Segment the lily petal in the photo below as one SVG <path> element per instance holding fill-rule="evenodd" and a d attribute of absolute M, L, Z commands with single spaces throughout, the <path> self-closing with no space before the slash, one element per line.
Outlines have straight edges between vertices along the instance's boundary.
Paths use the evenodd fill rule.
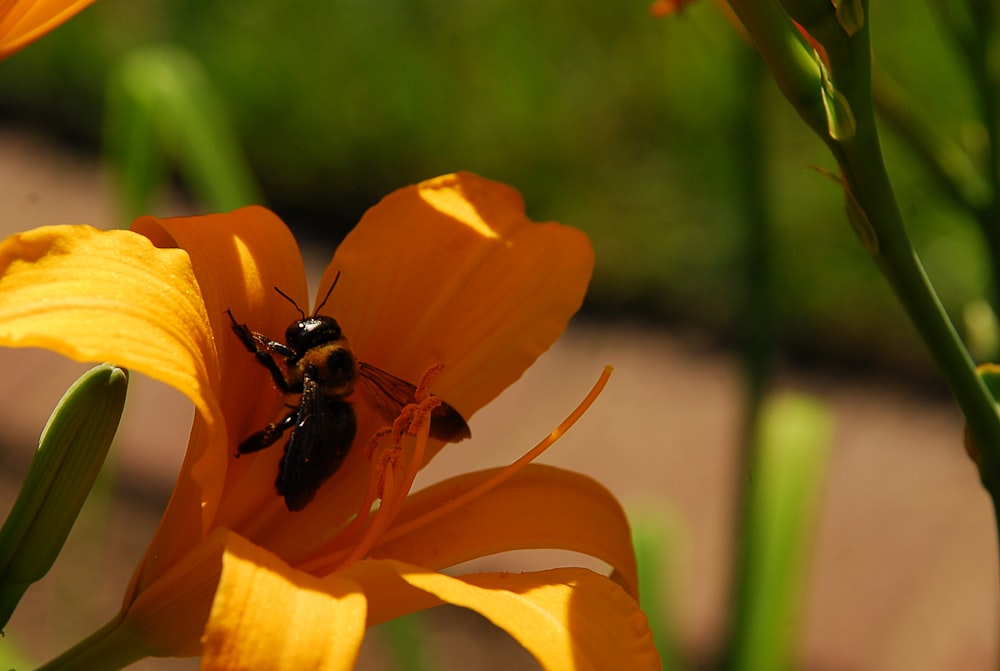
<path fill-rule="evenodd" d="M 163 575 L 161 579 L 136 599 L 127 601 L 122 611 L 106 625 L 57 658 L 46 664 L 44 668 L 120 669 L 149 656 L 192 656 L 200 653 L 200 638 L 211 609 L 213 596 L 219 583 L 223 555 L 231 533 L 223 529 L 218 529 L 209 535 Z"/>
<path fill-rule="evenodd" d="M 147 654 L 159 656 L 193 656 L 199 654 L 201 636 L 212 609 L 213 599 L 219 585 L 224 555 L 232 544 L 240 545 L 241 539 L 229 530 L 216 529 L 200 541 L 177 561 L 171 565 L 134 599 L 126 599 L 125 629 L 136 633 L 148 648 Z"/>
<path fill-rule="evenodd" d="M 0 3 L 0 59 L 22 48 L 64 22 L 91 4 L 94 0 L 8 0 Z"/>
<path fill-rule="evenodd" d="M 219 420 L 220 412 L 212 391 L 217 373 L 211 364 L 215 359 L 214 343 L 197 281 L 185 251 L 156 248 L 144 237 L 128 231 L 103 231 L 87 226 L 48 226 L 12 236 L 0 243 L 0 345 L 11 347 L 43 347 L 82 362 L 112 362 L 167 383 L 187 395 L 209 424 Z"/>
<path fill-rule="evenodd" d="M 133 222 L 132 229 L 151 239 L 159 247 L 177 247 L 187 252 L 201 291 L 212 331 L 215 335 L 220 375 L 225 384 L 216 390 L 232 432 L 237 440 L 258 429 L 260 420 L 271 421 L 275 411 L 283 402 L 275 390 L 266 370 L 250 357 L 231 332 L 227 309 L 241 322 L 252 320 L 251 328 L 279 340 L 289 323 L 298 316 L 295 308 L 275 291 L 276 286 L 299 302 L 307 298 L 304 268 L 297 244 L 287 227 L 275 214 L 262 207 L 250 206 L 227 213 L 162 219 L 143 217 Z"/>
<path fill-rule="evenodd" d="M 637 572 L 628 521 L 620 504 L 606 488 L 585 475 L 541 464 L 531 464 L 501 484 L 453 510 L 449 504 L 503 470 L 496 469 L 464 474 L 435 484 L 409 497 L 395 522 L 372 552 L 372 558 L 390 558 L 434 569 L 446 568 L 473 559 L 511 550 L 539 548 L 569 550 L 584 553 L 608 563 L 624 577 L 626 590 L 635 597 L 638 593 Z M 440 511 L 446 513 L 434 519 L 425 517 Z M 419 525 L 411 524 L 424 518 Z"/>
<path fill-rule="evenodd" d="M 162 524 L 151 544 L 134 587 L 141 588 L 156 578 L 161 566 L 168 566 L 199 540 L 210 525 L 227 526 L 239 531 L 238 520 L 253 516 L 263 500 L 278 500 L 272 486 L 281 450 L 268 451 L 254 459 L 234 460 L 235 442 L 272 420 L 283 402 L 266 371 L 245 351 L 231 332 L 226 308 L 241 320 L 254 318 L 254 328 L 277 336 L 297 314 L 294 307 L 272 289 L 276 285 L 298 301 L 306 298 L 305 278 L 298 247 L 284 223 L 265 208 L 247 207 L 228 213 L 194 217 L 159 219 L 143 216 L 131 227 L 161 247 L 186 249 L 199 284 L 215 345 L 210 361 L 219 370 L 214 390 L 227 422 L 224 431 L 212 431 L 196 418 L 185 461 Z M 228 487 L 236 492 L 222 500 L 222 491 Z M 201 526 L 191 524 L 192 519 L 201 519 Z"/>
<path fill-rule="evenodd" d="M 231 671 L 247 669 L 272 669 L 276 671 L 298 671 L 302 669 L 332 671 L 353 669 L 363 639 L 367 612 L 365 597 L 352 581 L 339 576 L 331 576 L 321 580 L 292 569 L 274 555 L 233 534 L 227 543 L 219 585 L 204 634 L 201 669 L 212 671 Z"/>
<path fill-rule="evenodd" d="M 385 560 L 366 560 L 353 565 L 343 574 L 357 581 L 369 597 L 369 627 L 409 612 L 443 603 L 450 603 L 476 611 L 507 632 L 536 657 L 543 668 L 564 671 L 570 669 L 600 670 L 614 668 L 660 670 L 661 665 L 646 618 L 635 601 L 613 582 L 586 569 L 561 569 L 520 574 L 494 573 L 452 577 L 400 562 Z"/>
<path fill-rule="evenodd" d="M 434 380 L 433 389 L 468 418 L 512 383 L 562 334 L 571 316 L 579 309 L 592 273 L 594 258 L 588 237 L 579 230 L 553 223 L 535 223 L 526 217 L 521 196 L 510 187 L 466 172 L 434 179 L 396 191 L 371 208 L 338 248 L 321 286 L 323 291 L 339 270 L 341 284 L 330 298 L 329 312 L 337 317 L 359 358 L 413 382 L 435 363 L 445 363 L 445 370 Z M 403 324 L 402 330 L 387 331 L 387 323 Z"/>
<path fill-rule="evenodd" d="M 396 191 L 371 208 L 340 245 L 319 286 L 322 297 L 338 272 L 342 273 L 324 311 L 337 319 L 359 359 L 415 383 L 432 365 L 444 363 L 445 369 L 431 382 L 431 390 L 453 406 L 467 419 L 522 375 L 529 365 L 559 337 L 581 304 L 592 273 L 594 258 L 589 239 L 580 231 L 560 224 L 532 222 L 525 214 L 521 196 L 509 186 L 466 173 L 444 176 Z M 359 401 L 356 446 L 312 506 L 296 515 L 296 525 L 271 526 L 262 545 L 312 547 L 328 536 L 331 526 L 343 520 L 344 511 L 355 511 L 367 484 L 368 465 L 364 450 L 358 448 L 386 423 Z M 440 441 L 430 441 L 425 462 L 442 448 Z"/>

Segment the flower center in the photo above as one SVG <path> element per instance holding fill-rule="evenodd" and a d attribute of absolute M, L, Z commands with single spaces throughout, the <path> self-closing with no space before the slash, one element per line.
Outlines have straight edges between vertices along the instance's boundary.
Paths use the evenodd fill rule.
<path fill-rule="evenodd" d="M 426 513 L 393 527 L 389 527 L 400 511 L 423 461 L 429 436 L 431 411 L 441 402 L 439 398 L 425 393 L 428 375 L 435 375 L 439 369 L 426 372 L 418 388 L 417 402 L 405 407 L 391 429 L 383 430 L 374 436 L 368 448 L 369 457 L 374 460 L 367 494 L 354 520 L 329 546 L 316 552 L 311 559 L 300 564 L 299 568 L 315 575 L 323 575 L 342 570 L 368 555 L 372 547 L 411 532 L 457 510 L 503 483 L 541 455 L 584 415 L 606 386 L 613 368 L 607 365 L 601 375 L 585 398 L 552 432 L 525 454 L 484 482 Z M 405 453 L 401 441 L 407 433 L 415 435 L 414 451 L 404 465 L 399 457 Z"/>

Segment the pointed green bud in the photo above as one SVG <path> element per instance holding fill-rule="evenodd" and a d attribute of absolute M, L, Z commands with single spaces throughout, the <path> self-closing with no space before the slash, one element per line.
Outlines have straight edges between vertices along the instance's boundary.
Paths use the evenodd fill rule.
<path fill-rule="evenodd" d="M 17 604 L 29 585 L 43 577 L 55 561 L 100 470 L 117 429 L 124 405 L 128 378 L 126 370 L 103 364 L 88 371 L 70 387 L 57 406 L 43 431 L 28 473 L 9 516 L 0 531 L 0 628 L 6 625 Z"/>
<path fill-rule="evenodd" d="M 826 113 L 828 132 L 832 139 L 843 142 L 853 138 L 857 130 L 857 123 L 849 101 L 834 85 L 829 73 L 819 54 L 814 52 L 814 56 L 820 68 L 822 83 L 821 91 L 823 103 Z"/>

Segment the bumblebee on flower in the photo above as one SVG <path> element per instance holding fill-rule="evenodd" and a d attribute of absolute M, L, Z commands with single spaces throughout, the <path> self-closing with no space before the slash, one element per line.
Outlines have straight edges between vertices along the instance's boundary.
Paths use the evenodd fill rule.
<path fill-rule="evenodd" d="M 551 440 L 511 467 L 460 475 L 411 495 L 415 474 L 445 445 L 429 420 L 452 408 L 462 424 L 512 382 L 557 338 L 582 302 L 594 260 L 588 239 L 574 228 L 528 221 L 519 195 L 508 187 L 468 174 L 455 174 L 400 189 L 371 209 L 339 248 L 320 282 L 317 303 L 348 339 L 362 381 L 368 365 L 407 385 L 407 412 L 415 412 L 375 454 L 365 448 L 388 424 L 377 403 L 351 402 L 357 426 L 336 468 L 326 464 L 312 500 L 298 506 L 274 489 L 286 448 L 261 449 L 237 458 L 240 445 L 254 436 L 261 444 L 303 425 L 301 405 L 288 408 L 285 391 L 299 392 L 298 380 L 286 377 L 302 345 L 269 339 L 308 320 L 305 275 L 295 241 L 279 219 L 263 208 L 247 208 L 227 214 L 174 219 L 140 218 L 129 231 L 102 231 L 82 226 L 47 227 L 14 236 L 0 245 L 0 345 L 46 347 L 78 360 L 114 362 L 172 385 L 191 399 L 197 411 L 184 464 L 155 537 L 131 582 L 118 617 L 47 668 L 118 668 L 147 655 L 201 655 L 203 668 L 351 668 L 366 626 L 445 602 L 475 609 L 509 632 L 547 668 L 569 668 L 582 659 L 597 667 L 660 668 L 648 628 L 635 600 L 636 575 L 627 522 L 618 502 L 598 483 L 570 471 L 526 463 Z M 586 552 L 612 565 L 625 587 L 585 569 L 568 568 L 518 575 L 444 576 L 438 570 L 481 556 L 524 547 L 555 547 Z M 322 375 L 304 368 L 301 394 Z M 329 397 L 317 394 L 311 403 L 326 410 Z M 423 376 L 441 364 L 436 375 L 419 390 Z M 288 618 L 280 628 L 272 625 L 278 610 Z M 503 507 L 532 513 L 495 515 Z M 476 449 L 474 440 L 454 449 Z"/>

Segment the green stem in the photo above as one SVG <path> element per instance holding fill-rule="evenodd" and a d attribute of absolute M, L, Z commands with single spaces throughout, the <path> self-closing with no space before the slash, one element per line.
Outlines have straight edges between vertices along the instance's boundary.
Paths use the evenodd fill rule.
<path fill-rule="evenodd" d="M 728 4 L 746 30 L 782 92 L 810 128 L 820 135 L 825 131 L 825 119 L 819 86 L 820 70 L 813 57 L 812 48 L 798 32 L 790 18 L 777 0 L 728 0 Z"/>
<path fill-rule="evenodd" d="M 734 168 L 733 200 L 741 215 L 744 245 L 743 254 L 745 287 L 740 318 L 741 357 L 744 388 L 742 432 L 739 459 L 734 475 L 733 541 L 736 553 L 730 577 L 731 603 L 737 605 L 731 610 L 726 648 L 718 661 L 719 668 L 731 668 L 736 647 L 748 631 L 751 614 L 748 609 L 747 563 L 752 553 L 754 542 L 752 525 L 753 493 L 751 485 L 757 474 L 751 472 L 757 459 L 760 417 L 766 394 L 771 384 L 774 343 L 771 262 L 771 241 L 765 183 L 765 155 L 761 98 L 766 72 L 763 63 L 745 48 L 738 54 L 736 81 L 739 102 L 735 107 L 738 111 L 731 121 Z"/>
<path fill-rule="evenodd" d="M 856 119 L 856 133 L 851 137 L 840 141 L 824 138 L 841 166 L 848 198 L 856 203 L 857 209 L 877 240 L 877 248 L 869 249 L 931 352 L 963 412 L 981 455 L 981 479 L 993 496 L 1000 495 L 1000 416 L 990 395 L 976 371 L 972 360 L 933 288 L 908 238 L 884 163 L 872 106 L 869 28 L 867 24 L 848 41 L 833 33 L 818 37 L 827 48 L 834 81 L 851 105 Z"/>
<path fill-rule="evenodd" d="M 869 1 L 861 0 L 861 13 L 867 18 L 860 29 L 848 36 L 829 4 L 826 11 L 815 14 L 804 28 L 825 50 L 830 79 L 838 98 L 848 103 L 854 123 L 836 126 L 842 135 L 836 140 L 817 122 L 815 105 L 801 89 L 788 98 L 802 117 L 827 144 L 841 168 L 851 218 L 867 248 L 889 282 L 928 347 L 965 416 L 979 455 L 980 476 L 984 485 L 993 497 L 1000 497 L 1000 419 L 994 401 L 976 371 L 971 358 L 935 292 L 907 235 L 885 166 L 873 113 Z M 750 31 L 776 79 L 807 84 L 797 59 L 773 47 L 788 44 L 788 38 L 776 38 L 782 19 L 766 9 L 773 3 L 730 0 L 731 5 Z M 789 78 L 788 71 L 799 72 L 799 78 Z M 990 159 L 1000 161 L 1000 153 Z"/>
<path fill-rule="evenodd" d="M 765 148 L 762 140 L 763 128 L 761 95 L 766 71 L 760 61 L 747 52 L 741 62 L 737 77 L 743 102 L 734 120 L 733 158 L 735 171 L 734 200 L 742 215 L 744 234 L 744 266 L 746 285 L 741 323 L 743 374 L 746 393 L 744 415 L 744 450 L 748 451 L 755 435 L 759 409 L 771 380 L 771 363 L 774 347 L 771 259 L 771 233 L 768 220 L 765 177 Z"/>
<path fill-rule="evenodd" d="M 841 163 L 848 190 L 856 199 L 876 233 L 879 246 L 875 259 L 929 348 L 965 415 L 981 449 L 992 454 L 991 462 L 997 463 L 997 453 L 1000 448 L 1000 419 L 985 387 L 976 373 L 972 360 L 930 283 L 903 227 L 899 210 L 886 173 L 877 138 L 845 143 Z"/>
<path fill-rule="evenodd" d="M 810 12 L 800 23 L 812 38 L 823 47 L 829 79 L 824 76 L 822 93 L 829 116 L 829 130 L 817 119 L 816 96 L 809 96 L 809 75 L 797 50 L 788 48 L 794 29 L 789 18 L 776 10 L 774 0 L 729 0 L 730 5 L 744 24 L 780 86 L 805 122 L 826 142 L 841 168 L 851 221 L 927 345 L 966 418 L 983 484 L 991 495 L 1000 525 L 1000 415 L 993 399 L 979 375 L 968 352 L 936 294 L 908 238 L 883 159 L 873 110 L 869 0 L 859 0 L 863 24 L 854 23 L 849 31 L 840 22 L 831 4 L 815 2 L 807 6 L 826 11 Z M 977 30 L 985 32 L 979 39 L 984 45 L 992 38 L 994 10 L 980 0 L 968 0 L 971 16 L 976 17 Z M 1000 147 L 993 145 L 989 159 L 991 188 L 998 189 L 996 178 L 1000 165 Z M 983 111 L 990 114 L 994 141 L 998 122 L 994 104 Z"/>
<path fill-rule="evenodd" d="M 39 667 L 36 671 L 116 671 L 150 655 L 149 652 L 124 622 L 123 616 L 119 615 L 99 630 L 56 658 Z"/>

